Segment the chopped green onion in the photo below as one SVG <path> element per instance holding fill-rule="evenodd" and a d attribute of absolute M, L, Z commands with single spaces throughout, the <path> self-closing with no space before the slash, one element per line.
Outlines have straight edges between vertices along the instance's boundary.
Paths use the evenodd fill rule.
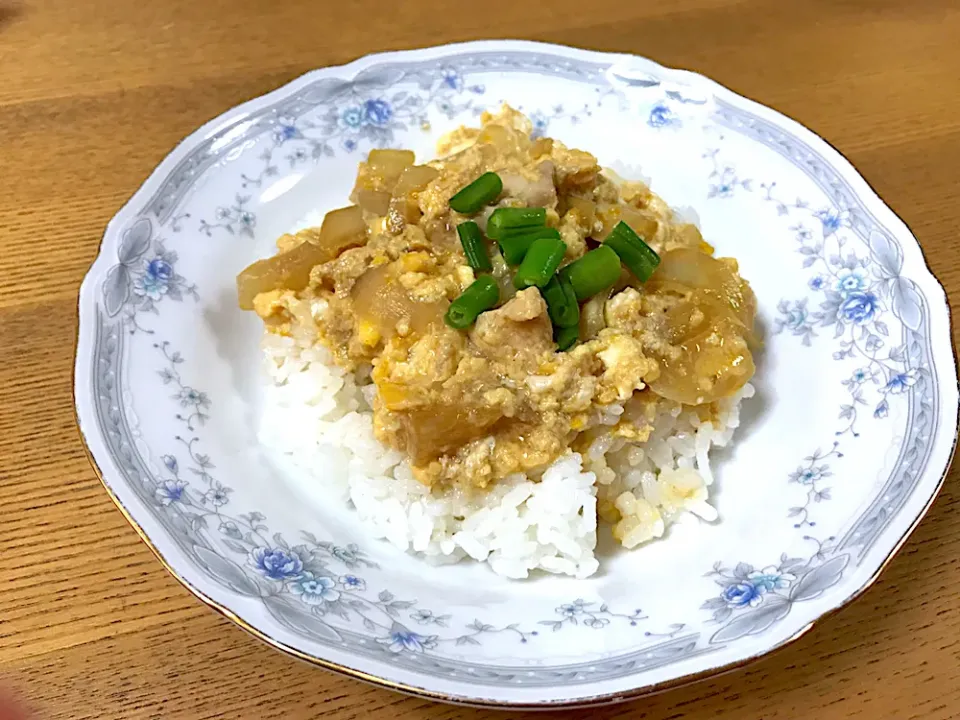
<path fill-rule="evenodd" d="M 518 289 L 524 289 L 532 286 L 543 287 L 550 281 L 560 264 L 566 252 L 567 246 L 562 240 L 550 237 L 542 237 L 537 239 L 532 243 L 514 277 L 513 284 Z"/>
<path fill-rule="evenodd" d="M 639 280 L 644 281 L 648 280 L 660 262 L 660 258 L 629 225 L 621 220 L 613 229 L 603 243 L 613 249 L 627 267 Z"/>
<path fill-rule="evenodd" d="M 554 336 L 558 346 L 558 350 L 565 351 L 573 347 L 577 342 L 579 338 L 579 326 L 573 326 L 571 327 L 559 328 L 555 330 Z"/>
<path fill-rule="evenodd" d="M 541 292 L 548 308 L 548 313 L 554 326 L 558 328 L 574 327 L 579 325 L 579 308 L 574 291 L 568 280 L 562 278 L 558 275 L 554 275 Z"/>
<path fill-rule="evenodd" d="M 532 244 L 537 240 L 543 238 L 554 238 L 559 241 L 561 237 L 559 231 L 554 228 L 541 227 L 537 228 L 521 228 L 514 230 L 504 231 L 498 240 L 504 259 L 511 265 L 520 265 Z"/>
<path fill-rule="evenodd" d="M 487 236 L 493 239 L 499 239 L 504 231 L 522 228 L 535 228 L 544 226 L 546 221 L 546 208 L 497 208 L 491 215 L 487 223 Z"/>
<path fill-rule="evenodd" d="M 493 172 L 487 172 L 459 191 L 449 200 L 449 204 L 452 209 L 463 214 L 473 214 L 497 198 L 502 191 L 502 182 L 499 176 Z"/>
<path fill-rule="evenodd" d="M 570 282 L 576 295 L 577 300 L 581 302 L 613 285 L 620 277 L 621 267 L 619 257 L 612 248 L 603 245 L 588 252 L 580 258 L 562 269 L 561 276 Z"/>
<path fill-rule="evenodd" d="M 457 230 L 468 264 L 476 270 L 487 271 L 492 271 L 492 265 L 485 246 L 483 236 L 477 223 L 472 221 L 468 221 L 458 225 Z"/>
<path fill-rule="evenodd" d="M 500 296 L 499 287 L 496 280 L 491 275 L 483 275 L 476 280 L 457 298 L 452 302 L 445 316 L 445 322 L 451 327 L 458 329 L 464 329 L 473 323 L 479 314 L 496 306 Z"/>

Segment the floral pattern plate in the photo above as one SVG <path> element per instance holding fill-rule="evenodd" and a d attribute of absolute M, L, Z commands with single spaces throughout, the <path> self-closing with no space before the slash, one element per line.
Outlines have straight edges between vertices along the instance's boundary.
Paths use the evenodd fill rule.
<path fill-rule="evenodd" d="M 485 42 L 374 56 L 308 74 L 205 125 L 171 153 L 109 225 L 99 254 L 82 287 L 75 383 L 79 423 L 108 492 L 167 567 L 198 597 L 278 648 L 322 666 L 408 692 L 461 702 L 539 707 L 607 702 L 657 690 L 740 664 L 796 638 L 818 617 L 846 603 L 868 586 L 931 504 L 946 472 L 957 432 L 957 385 L 946 301 L 910 232 L 834 149 L 799 125 L 698 75 L 664 68 L 641 58 L 519 42 Z M 721 254 L 734 255 L 757 292 L 766 344 L 736 444 L 716 458 L 720 523 L 679 523 L 665 540 L 629 553 L 601 548 L 602 570 L 588 581 L 544 576 L 527 582 L 508 581 L 473 563 L 436 569 L 367 537 L 345 510 L 257 441 L 260 321 L 236 308 L 234 276 L 307 211 L 343 205 L 358 161 L 373 146 L 409 147 L 428 158 L 438 135 L 507 100 L 533 117 L 535 129 L 591 151 L 626 178 L 646 174 L 666 200 L 698 210 L 705 235 Z"/>

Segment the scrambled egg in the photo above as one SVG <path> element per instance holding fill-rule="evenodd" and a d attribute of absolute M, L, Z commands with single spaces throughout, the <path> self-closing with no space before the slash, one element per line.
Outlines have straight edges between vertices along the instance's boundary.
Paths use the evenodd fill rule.
<path fill-rule="evenodd" d="M 752 294 L 733 264 L 717 261 L 695 227 L 677 220 L 664 202 L 641 183 L 618 182 L 602 172 L 594 156 L 547 138 L 530 139 L 530 121 L 506 106 L 498 115 L 483 114 L 481 128 L 458 128 L 439 142 L 440 159 L 417 166 L 407 151 L 376 151 L 360 168 L 352 199 L 363 211 L 341 216 L 341 227 L 282 237 L 277 245 L 287 254 L 306 242 L 322 244 L 336 233 L 337 253 L 310 268 L 304 285 L 293 287 L 297 269 L 284 265 L 281 285 L 258 293 L 251 304 L 273 333 L 310 332 L 333 351 L 337 362 L 348 369 L 368 371 L 378 390 L 373 404 L 375 432 L 380 441 L 408 454 L 416 477 L 423 483 L 483 487 L 515 472 L 536 472 L 572 448 L 582 448 L 612 425 L 597 419 L 612 408 L 629 407 L 612 426 L 613 435 L 640 442 L 647 438 L 660 405 L 702 405 L 707 416 L 714 401 L 741 388 L 753 371 L 748 348 L 755 310 Z M 598 244 L 620 219 L 635 229 L 663 258 L 660 271 L 644 285 L 625 271 L 610 292 L 587 303 L 581 314 L 580 343 L 567 352 L 558 352 L 546 304 L 536 287 L 515 292 L 510 271 L 491 243 L 488 247 L 501 291 L 501 305 L 480 315 L 473 326 L 461 332 L 445 325 L 443 315 L 450 303 L 477 278 L 461 250 L 455 227 L 467 218 L 450 209 L 449 198 L 484 172 L 497 171 L 505 187 L 495 207 L 545 207 L 548 225 L 558 228 L 567 248 L 564 264 L 575 260 Z M 628 548 L 664 533 L 664 522 L 657 507 L 627 492 L 600 503 L 599 513 L 614 524 L 614 534 Z M 657 482 L 664 508 L 705 508 L 706 489 L 696 472 L 664 472 Z M 363 234 L 362 242 L 344 239 L 348 220 Z M 473 217 L 483 228 L 494 206 Z M 257 270 L 276 285 L 271 267 Z"/>

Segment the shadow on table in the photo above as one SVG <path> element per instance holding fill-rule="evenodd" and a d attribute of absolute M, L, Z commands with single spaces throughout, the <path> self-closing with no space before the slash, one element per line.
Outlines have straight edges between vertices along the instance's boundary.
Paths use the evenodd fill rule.
<path fill-rule="evenodd" d="M 21 4 L 12 2 L 4 2 L 0 0 L 0 31 L 8 25 L 15 21 L 17 17 L 21 15 L 23 11 L 23 8 Z"/>

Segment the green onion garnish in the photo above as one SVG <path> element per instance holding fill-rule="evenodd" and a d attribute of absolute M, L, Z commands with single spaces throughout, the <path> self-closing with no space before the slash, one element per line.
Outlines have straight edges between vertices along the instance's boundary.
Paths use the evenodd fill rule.
<path fill-rule="evenodd" d="M 458 329 L 464 329 L 473 323 L 479 314 L 494 307 L 499 300 L 499 287 L 495 279 L 489 275 L 483 275 L 476 280 L 457 298 L 451 303 L 445 316 L 445 322 L 451 327 Z"/>
<path fill-rule="evenodd" d="M 504 258 L 509 265 L 520 265 L 532 244 L 537 240 L 543 238 L 554 238 L 559 241 L 561 237 L 559 231 L 554 228 L 540 227 L 538 228 L 520 228 L 504 231 L 498 241 Z"/>
<path fill-rule="evenodd" d="M 561 270 L 561 276 L 570 282 L 578 301 L 583 301 L 613 285 L 619 279 L 621 270 L 620 259 L 613 249 L 604 245 L 588 252 L 580 258 Z"/>
<path fill-rule="evenodd" d="M 499 240 L 504 231 L 522 228 L 534 228 L 544 226 L 546 221 L 546 208 L 498 208 L 491 214 L 487 224 L 487 237 Z"/>
<path fill-rule="evenodd" d="M 554 337 L 560 351 L 566 351 L 575 345 L 579 338 L 579 326 L 570 326 L 572 327 L 559 328 L 555 329 Z"/>
<path fill-rule="evenodd" d="M 543 287 L 550 281 L 560 264 L 567 249 L 566 245 L 562 240 L 551 237 L 542 237 L 537 239 L 532 243 L 514 277 L 513 284 L 518 289 L 524 289 L 532 286 Z"/>
<path fill-rule="evenodd" d="M 497 198 L 502 191 L 502 182 L 499 176 L 493 172 L 487 172 L 459 191 L 449 200 L 449 204 L 452 209 L 463 214 L 473 214 Z"/>
<path fill-rule="evenodd" d="M 621 220 L 613 229 L 603 243 L 615 251 L 626 267 L 641 281 L 648 280 L 660 262 L 660 258 L 629 225 Z"/>
<path fill-rule="evenodd" d="M 468 264 L 476 270 L 487 271 L 492 271 L 492 265 L 485 246 L 483 236 L 477 223 L 472 221 L 466 221 L 457 226 L 457 230 Z"/>
<path fill-rule="evenodd" d="M 555 274 L 541 291 L 548 308 L 548 313 L 554 326 L 558 328 L 573 327 L 579 325 L 579 308 L 574 290 L 568 281 Z"/>

